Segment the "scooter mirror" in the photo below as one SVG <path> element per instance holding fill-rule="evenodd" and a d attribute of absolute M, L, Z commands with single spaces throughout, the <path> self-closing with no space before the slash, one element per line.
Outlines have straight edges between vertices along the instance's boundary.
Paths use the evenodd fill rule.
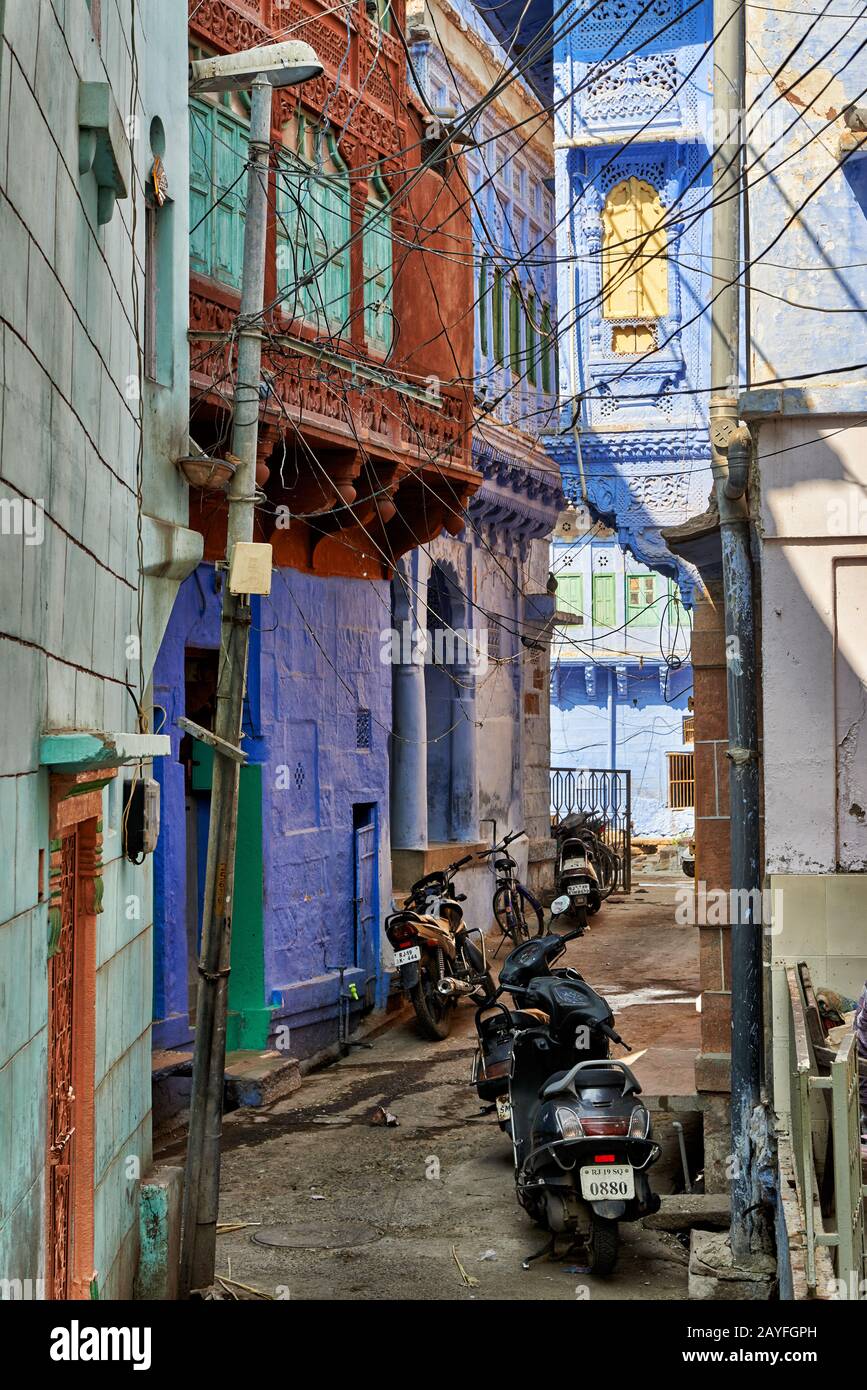
<path fill-rule="evenodd" d="M 551 917 L 560 915 L 568 910 L 570 905 L 570 900 L 568 895 L 563 894 L 554 899 L 550 906 Z"/>

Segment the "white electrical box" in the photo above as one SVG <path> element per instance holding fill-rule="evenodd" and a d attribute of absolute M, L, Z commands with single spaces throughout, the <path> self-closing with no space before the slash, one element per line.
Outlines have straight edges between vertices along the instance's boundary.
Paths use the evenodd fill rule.
<path fill-rule="evenodd" d="M 268 543 L 236 542 L 232 550 L 229 572 L 229 589 L 232 594 L 241 595 L 269 595 L 271 591 L 272 557 L 272 546 Z"/>

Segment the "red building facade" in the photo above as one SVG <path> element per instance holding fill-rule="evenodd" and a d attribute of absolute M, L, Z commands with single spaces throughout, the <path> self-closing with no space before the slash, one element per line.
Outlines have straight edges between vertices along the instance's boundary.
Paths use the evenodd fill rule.
<path fill-rule="evenodd" d="M 397 557 L 443 530 L 460 531 L 463 508 L 481 481 L 471 466 L 470 382 L 473 346 L 472 250 L 465 184 L 451 157 L 432 169 L 422 169 L 424 109 L 409 86 L 406 59 L 397 31 L 403 23 L 403 0 L 380 12 L 359 0 L 336 13 L 327 5 L 269 0 L 253 4 L 190 0 L 190 40 L 199 54 L 231 51 L 292 37 L 311 43 L 325 67 L 316 81 L 274 93 L 272 214 L 268 232 L 263 403 L 260 424 L 259 481 L 266 496 L 259 513 L 260 533 L 274 545 L 274 563 L 314 574 L 388 578 Z M 228 437 L 229 335 L 238 309 L 245 149 L 243 108 L 226 99 L 194 104 L 191 122 L 192 249 L 191 268 L 192 401 L 191 432 L 198 445 L 219 452 Z M 223 526 L 213 500 L 193 500 L 191 521 L 204 531 L 207 559 L 223 553 Z"/>

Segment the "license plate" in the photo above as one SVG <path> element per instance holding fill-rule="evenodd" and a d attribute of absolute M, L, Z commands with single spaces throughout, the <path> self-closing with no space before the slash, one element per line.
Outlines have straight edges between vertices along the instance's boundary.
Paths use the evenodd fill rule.
<path fill-rule="evenodd" d="M 581 1191 L 583 1199 L 590 1201 L 631 1199 L 635 1194 L 634 1171 L 630 1164 L 586 1165 L 580 1169 Z"/>
<path fill-rule="evenodd" d="M 421 951 L 419 946 L 412 946 L 394 952 L 395 965 L 400 966 L 420 960 L 421 956 Z"/>
<path fill-rule="evenodd" d="M 567 886 L 567 892 L 569 896 L 573 896 L 588 897 L 589 890 L 576 884 Z"/>
<path fill-rule="evenodd" d="M 509 1120 L 511 1116 L 511 1106 L 509 1098 L 498 1097 L 496 1100 L 496 1107 L 498 1120 L 503 1121 Z"/>

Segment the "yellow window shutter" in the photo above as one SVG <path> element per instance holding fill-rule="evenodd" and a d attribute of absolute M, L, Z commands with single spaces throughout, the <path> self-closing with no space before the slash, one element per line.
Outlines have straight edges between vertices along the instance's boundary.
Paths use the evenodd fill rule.
<path fill-rule="evenodd" d="M 610 190 L 603 212 L 603 316 L 608 319 L 643 319 L 664 317 L 668 312 L 668 278 L 666 233 L 662 224 L 664 215 L 657 191 L 645 181 L 631 177 Z"/>

